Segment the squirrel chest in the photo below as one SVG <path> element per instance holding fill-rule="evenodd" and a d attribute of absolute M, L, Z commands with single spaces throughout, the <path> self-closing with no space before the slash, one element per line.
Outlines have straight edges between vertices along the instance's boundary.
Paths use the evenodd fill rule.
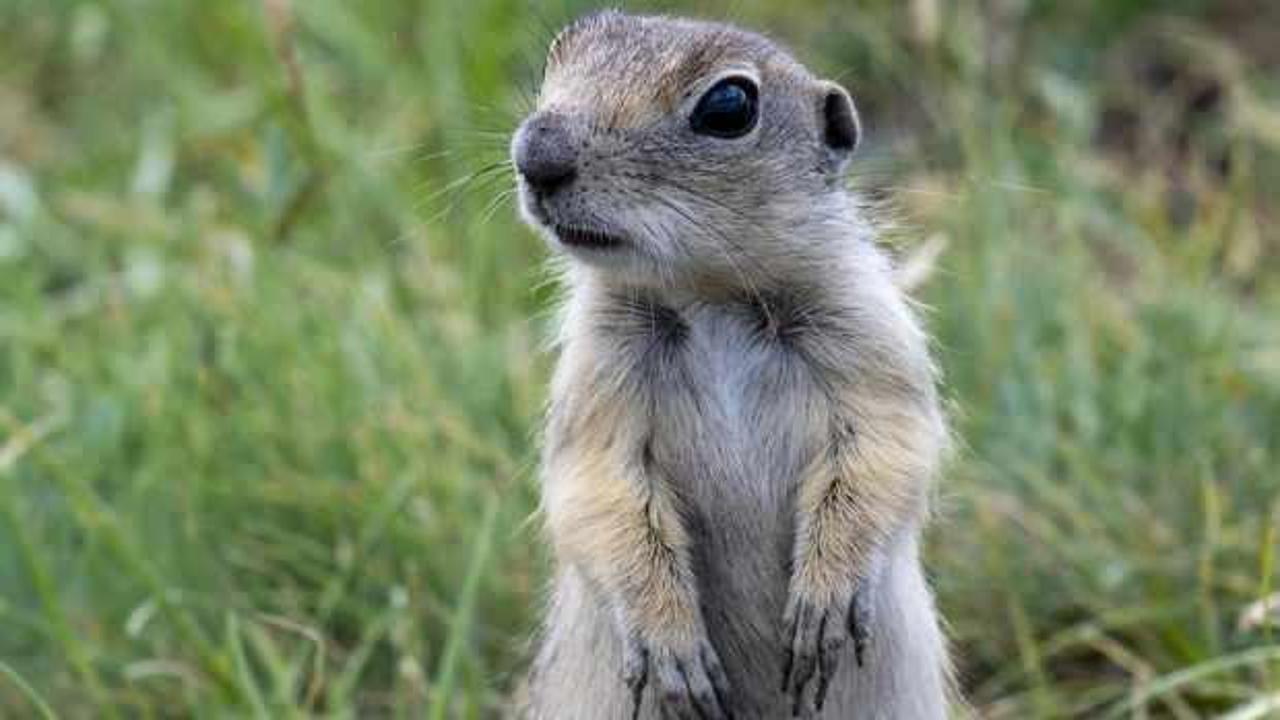
<path fill-rule="evenodd" d="M 705 538 L 714 544 L 736 545 L 738 554 L 765 541 L 777 544 L 779 557 L 785 558 L 790 536 L 791 496 L 803 467 L 821 447 L 822 398 L 804 350 L 807 334 L 817 331 L 782 300 L 745 299 L 739 302 L 686 304 L 677 308 L 654 299 L 617 296 L 601 299 L 589 326 L 600 372 L 579 376 L 578 381 L 599 384 L 583 391 L 617 395 L 616 401 L 638 403 L 648 417 L 641 457 L 681 501 L 693 536 L 700 537 L 712 526 L 721 537 Z"/>

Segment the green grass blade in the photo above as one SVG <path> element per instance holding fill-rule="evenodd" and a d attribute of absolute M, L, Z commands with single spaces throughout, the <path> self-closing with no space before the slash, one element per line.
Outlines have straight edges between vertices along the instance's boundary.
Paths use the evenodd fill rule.
<path fill-rule="evenodd" d="M 0 659 L 0 672 L 14 684 L 25 698 L 33 705 L 42 720 L 58 720 L 58 716 L 42 696 L 15 670 L 8 664 Z"/>
<path fill-rule="evenodd" d="M 489 561 L 496 534 L 496 520 L 499 508 L 498 496 L 490 496 L 487 501 L 470 556 L 466 575 L 457 600 L 448 635 L 433 684 L 433 697 L 427 716 L 431 720 L 444 720 L 451 705 L 458 664 L 470 633 L 480 585 Z"/>

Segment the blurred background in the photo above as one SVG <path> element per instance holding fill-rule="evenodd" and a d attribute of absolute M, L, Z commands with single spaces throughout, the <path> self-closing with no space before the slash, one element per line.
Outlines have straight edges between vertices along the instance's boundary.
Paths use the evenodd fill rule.
<path fill-rule="evenodd" d="M 516 222 L 505 151 L 508 134 L 532 102 L 546 42 L 589 3 L 500 0 L 0 0 L 0 717 L 494 717 L 520 676 L 548 568 L 535 514 L 536 431 L 550 359 L 541 349 L 555 288 L 541 268 L 544 245 Z M 969 699 L 983 718 L 1259 718 L 1280 713 L 1280 121 L 1280 4 L 1267 0 L 864 0 L 842 3 L 741 1 L 628 5 L 733 20 L 766 30 L 854 92 L 869 131 L 852 182 L 886 204 L 887 242 L 927 279 L 921 287 L 961 445 L 944 484 L 927 557 Z"/>

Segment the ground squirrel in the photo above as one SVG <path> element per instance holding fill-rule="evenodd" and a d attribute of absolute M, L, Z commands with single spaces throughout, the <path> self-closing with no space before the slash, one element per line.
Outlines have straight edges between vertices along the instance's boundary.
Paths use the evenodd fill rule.
<path fill-rule="evenodd" d="M 918 541 L 946 434 L 927 342 L 858 203 L 845 187 L 845 171 L 861 131 L 848 92 L 813 75 L 769 39 L 725 24 L 607 12 L 587 16 L 562 31 L 551 46 L 536 107 L 511 142 L 523 214 L 561 256 L 568 290 L 562 313 L 543 458 L 543 507 L 557 563 L 550 606 L 520 716 L 540 720 L 655 718 L 938 718 L 946 715 L 949 684 L 944 642 L 918 557 Z"/>

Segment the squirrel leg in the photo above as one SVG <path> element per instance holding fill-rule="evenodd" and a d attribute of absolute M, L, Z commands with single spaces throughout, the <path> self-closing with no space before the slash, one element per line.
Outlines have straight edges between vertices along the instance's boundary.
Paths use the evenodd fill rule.
<path fill-rule="evenodd" d="M 858 412 L 833 412 L 828 442 L 801 478 L 798 498 L 793 566 L 784 621 L 784 675 L 781 689 L 791 697 L 793 715 L 821 709 L 845 647 L 852 641 L 856 661 L 861 667 L 874 636 L 873 598 L 891 537 L 923 511 L 926 490 L 940 443 L 936 423 L 916 408 L 899 409 L 889 402 L 878 406 L 864 399 Z"/>
<path fill-rule="evenodd" d="M 634 699 L 632 716 L 638 718 L 647 687 L 661 707 L 664 717 L 719 719 L 729 718 L 729 686 L 718 656 L 707 637 L 691 562 L 688 537 L 677 510 L 675 497 L 655 470 L 647 444 L 619 442 L 616 432 L 612 441 L 595 448 L 580 440 L 562 448 L 549 462 L 545 499 L 547 515 L 560 560 L 575 563 L 600 591 L 616 617 L 624 648 L 622 676 Z"/>

